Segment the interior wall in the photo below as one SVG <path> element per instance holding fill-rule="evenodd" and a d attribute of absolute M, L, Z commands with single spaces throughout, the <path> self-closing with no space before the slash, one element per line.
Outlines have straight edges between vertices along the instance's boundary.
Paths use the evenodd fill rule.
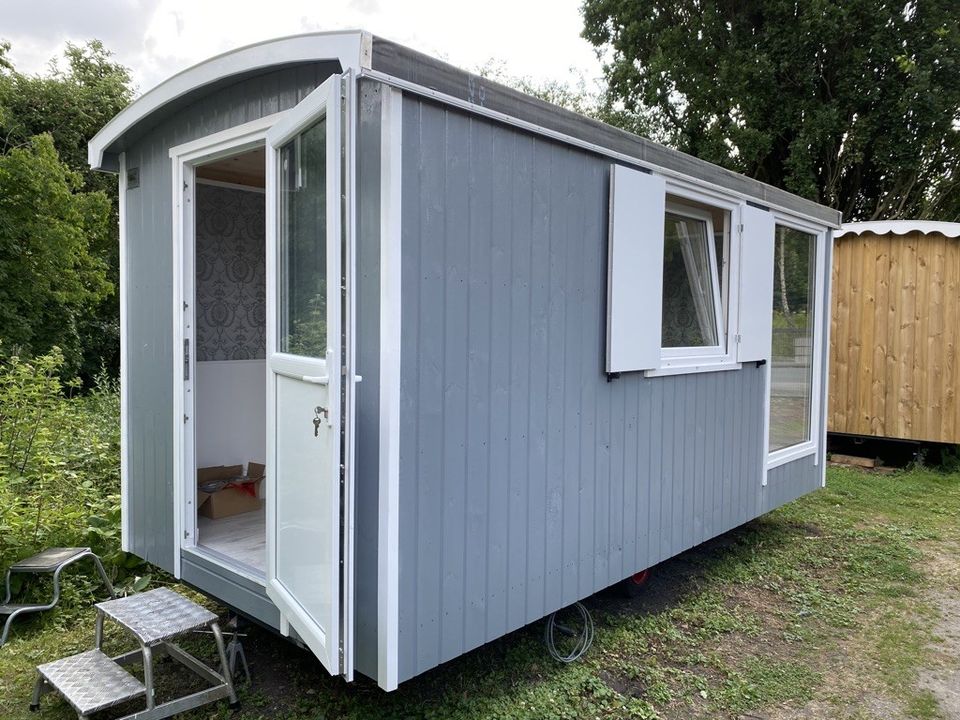
<path fill-rule="evenodd" d="M 195 254 L 196 276 L 196 331 L 196 361 L 214 361 L 264 359 L 265 352 L 265 197 L 262 191 L 197 183 L 196 189 L 196 243 Z"/>
<path fill-rule="evenodd" d="M 196 189 L 196 399 L 196 460 L 198 467 L 265 462 L 265 215 L 265 197 L 261 191 L 197 183 Z"/>
<path fill-rule="evenodd" d="M 251 461 L 265 463 L 266 454 L 265 379 L 265 360 L 260 360 L 196 362 L 196 461 L 198 467 L 239 464 Z"/>

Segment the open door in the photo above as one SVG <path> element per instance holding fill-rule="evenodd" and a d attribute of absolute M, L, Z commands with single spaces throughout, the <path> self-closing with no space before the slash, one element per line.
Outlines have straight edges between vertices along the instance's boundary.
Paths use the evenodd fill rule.
<path fill-rule="evenodd" d="M 287 114 L 267 133 L 267 483 L 267 593 L 281 611 L 284 633 L 290 625 L 332 674 L 351 674 L 343 658 L 353 656 L 343 649 L 351 634 L 343 632 L 345 585 L 352 581 L 343 528 L 353 527 L 344 514 L 345 497 L 342 459 L 343 273 L 342 197 L 344 125 L 341 100 L 342 76 L 334 75 Z"/>

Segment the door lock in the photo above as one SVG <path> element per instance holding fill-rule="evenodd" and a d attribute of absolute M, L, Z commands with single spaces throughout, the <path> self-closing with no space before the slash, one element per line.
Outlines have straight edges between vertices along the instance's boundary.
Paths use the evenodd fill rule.
<path fill-rule="evenodd" d="M 314 426 L 314 434 L 317 438 L 319 434 L 319 429 L 322 422 L 329 419 L 329 414 L 328 409 L 321 406 L 315 406 L 315 416 L 312 421 Z"/>

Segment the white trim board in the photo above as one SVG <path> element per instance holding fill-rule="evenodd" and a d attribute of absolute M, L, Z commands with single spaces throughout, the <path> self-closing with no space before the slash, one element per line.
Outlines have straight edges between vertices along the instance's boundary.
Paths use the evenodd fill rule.
<path fill-rule="evenodd" d="M 172 163 L 172 241 L 171 245 L 173 276 L 172 281 L 172 331 L 173 341 L 172 348 L 173 426 L 173 519 L 174 531 L 172 540 L 174 549 L 173 574 L 176 579 L 181 579 L 181 547 L 184 536 L 184 517 L 187 513 L 185 491 L 186 480 L 184 476 L 185 458 L 185 434 L 191 426 L 187 421 L 189 417 L 184 376 L 185 301 L 183 284 L 186 273 L 184 266 L 184 246 L 188 241 L 185 235 L 188 231 L 186 225 L 185 177 L 190 175 L 191 168 L 174 156 Z"/>
<path fill-rule="evenodd" d="M 126 153 L 121 153 L 119 160 L 118 216 L 119 220 L 119 291 L 120 355 L 120 469 L 121 491 L 121 549 L 125 552 L 131 552 L 130 484 L 129 433 L 130 414 L 129 410 L 128 337 L 127 321 L 128 315 L 128 296 L 129 272 L 128 267 L 126 195 L 127 191 L 126 160 Z"/>
<path fill-rule="evenodd" d="M 822 294 L 822 300 L 825 311 L 819 321 L 822 325 L 823 336 L 821 361 L 825 370 L 822 377 L 820 417 L 821 421 L 820 434 L 820 445 L 817 461 L 822 459 L 821 468 L 821 487 L 826 487 L 826 457 L 828 420 L 827 419 L 829 400 L 829 355 L 831 324 L 829 314 L 826 310 L 832 308 L 832 276 L 834 244 L 832 231 L 828 230 L 825 234 L 824 243 L 824 250 L 826 254 L 824 261 L 824 286 Z"/>
<path fill-rule="evenodd" d="M 344 349 L 344 410 L 342 427 L 344 454 L 344 489 L 342 509 L 343 527 L 341 558 L 343 565 L 341 609 L 341 671 L 346 681 L 354 681 L 355 652 L 356 526 L 356 405 L 357 385 L 362 379 L 357 373 L 356 337 L 357 317 L 357 215 L 358 183 L 356 142 L 359 122 L 358 99 L 358 83 L 353 72 L 347 69 L 341 81 L 343 104 L 344 179 L 345 201 L 342 207 L 343 222 L 344 304 L 345 340 Z"/>
<path fill-rule="evenodd" d="M 380 300 L 379 522 L 378 533 L 378 685 L 386 691 L 397 689 L 399 665 L 399 451 L 400 429 L 401 331 L 401 220 L 402 92 L 388 87 L 382 95 L 381 117 Z"/>

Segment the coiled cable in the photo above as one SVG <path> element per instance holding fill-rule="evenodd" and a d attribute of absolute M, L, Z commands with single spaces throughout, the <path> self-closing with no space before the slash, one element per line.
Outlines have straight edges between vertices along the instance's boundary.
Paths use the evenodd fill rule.
<path fill-rule="evenodd" d="M 583 656 L 592 644 L 594 637 L 594 624 L 591 614 L 582 603 L 577 602 L 572 607 L 579 611 L 583 623 L 583 627 L 579 634 L 569 627 L 557 622 L 557 612 L 552 613 L 546 620 L 544 641 L 551 656 L 558 661 L 564 663 L 571 663 Z M 556 630 L 569 637 L 578 637 L 572 650 L 566 654 L 561 653 L 556 646 L 555 634 Z"/>

